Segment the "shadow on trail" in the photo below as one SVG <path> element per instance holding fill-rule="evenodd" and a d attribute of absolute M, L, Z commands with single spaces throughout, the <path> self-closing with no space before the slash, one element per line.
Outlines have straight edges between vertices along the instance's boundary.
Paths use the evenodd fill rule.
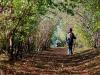
<path fill-rule="evenodd" d="M 16 68 L 16 64 L 10 65 L 8 66 L 13 67 L 13 69 L 7 69 L 9 70 L 7 71 L 6 66 L 5 68 L 5 72 L 10 72 L 9 71 L 13 70 L 12 71 L 12 74 L 14 75 L 18 73 L 20 74 L 22 70 L 24 74 L 22 75 L 26 75 L 26 73 L 28 73 L 27 75 L 35 75 L 33 74 L 39 75 L 41 74 L 46 75 L 44 74 L 53 75 L 70 75 L 75 74 L 79 75 L 83 73 L 85 74 L 83 75 L 85 75 L 86 72 L 84 72 L 85 69 L 89 71 L 91 71 L 89 75 L 99 75 L 100 73 L 100 64 L 99 66 L 100 62 L 100 57 L 99 59 L 98 58 L 96 62 L 95 57 L 96 59 L 99 55 L 100 56 L 100 52 L 99 48 L 98 50 L 92 50 L 92 49 L 81 52 L 83 53 L 78 53 L 71 56 L 66 55 L 62 53 L 60 53 L 64 51 L 64 49 L 60 49 L 62 48 L 55 50 L 44 51 L 30 55 L 27 56 L 20 61 L 15 62 L 20 65 L 17 65 L 17 67 L 19 66 L 21 67 L 17 73 L 16 69 L 14 69 L 15 66 Z M 84 66 L 87 62 L 88 64 L 89 65 Z M 91 66 L 90 64 L 91 62 Z"/>
<path fill-rule="evenodd" d="M 75 54 L 71 56 L 59 54 L 54 53 L 53 55 L 52 50 L 50 53 L 50 51 L 43 53 L 41 53 L 34 55 L 33 60 L 36 60 L 37 62 L 37 60 L 45 62 L 49 62 L 50 61 L 60 63 L 67 63 L 65 64 L 69 63 L 73 63 L 75 67 L 76 64 L 76 66 L 82 64 L 83 64 L 90 61 L 91 60 L 92 60 L 99 55 L 100 55 L 100 51 L 98 50 L 89 50 L 85 51 L 79 54 Z"/>
<path fill-rule="evenodd" d="M 72 61 L 80 64 L 77 65 L 83 64 L 92 60 L 96 57 L 100 55 L 100 50 L 89 50 L 85 51 L 79 54 L 77 54 L 72 57 Z"/>

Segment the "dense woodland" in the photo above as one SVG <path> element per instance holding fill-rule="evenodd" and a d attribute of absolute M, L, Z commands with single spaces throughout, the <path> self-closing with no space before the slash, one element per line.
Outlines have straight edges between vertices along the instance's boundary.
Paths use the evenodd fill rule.
<path fill-rule="evenodd" d="M 46 72 L 46 75 L 73 75 L 74 74 L 79 75 L 83 74 L 84 75 L 99 75 L 100 73 L 100 21 L 100 0 L 0 0 L 0 75 L 30 75 L 34 75 L 35 70 L 37 72 L 35 75 L 41 75 L 45 75 L 44 72 Z M 75 40 L 74 47 L 75 51 L 75 55 L 71 56 L 66 56 L 66 52 L 65 49 L 67 49 L 66 40 L 66 32 L 67 34 L 69 28 L 73 28 L 73 32 L 74 32 L 77 39 Z M 4 59 L 3 63 L 1 60 L 4 55 L 7 59 L 7 63 L 5 59 Z M 1 70 L 2 68 L 5 73 L 7 74 L 3 74 Z M 9 72 L 10 74 L 7 73 Z M 18 74 L 17 73 L 18 70 Z M 25 74 L 24 73 L 25 70 Z"/>
<path fill-rule="evenodd" d="M 61 41 L 61 43 L 62 45 L 65 41 L 66 36 L 66 32 L 69 27 L 73 27 L 75 33 L 78 38 L 76 42 L 77 46 L 80 47 L 96 47 L 96 40 L 99 36 L 97 36 L 96 38 L 95 33 L 98 32 L 100 36 L 100 2 L 99 0 L 1 0 L 0 3 L 0 50 L 8 53 L 12 58 L 14 53 L 25 53 L 23 54 L 35 52 L 42 50 L 47 50 L 45 49 L 50 48 L 50 45 L 54 45 L 53 44 L 57 39 Z M 64 46 L 63 44 L 62 46 Z"/>

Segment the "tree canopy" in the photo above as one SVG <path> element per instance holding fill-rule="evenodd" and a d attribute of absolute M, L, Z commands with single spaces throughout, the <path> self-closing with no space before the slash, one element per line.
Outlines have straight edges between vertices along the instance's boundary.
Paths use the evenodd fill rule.
<path fill-rule="evenodd" d="M 12 54 L 14 50 L 20 51 L 19 50 L 21 49 L 25 51 L 23 52 L 28 52 L 42 50 L 45 48 L 47 48 L 57 40 L 57 38 L 62 42 L 64 43 L 66 36 L 66 31 L 69 27 L 73 27 L 75 33 L 79 38 L 77 41 L 77 43 L 83 46 L 93 47 L 95 44 L 95 37 L 94 35 L 96 31 L 100 29 L 100 0 L 1 0 L 0 3 L 0 47 L 1 49 L 6 50 L 11 53 L 12 50 Z"/>

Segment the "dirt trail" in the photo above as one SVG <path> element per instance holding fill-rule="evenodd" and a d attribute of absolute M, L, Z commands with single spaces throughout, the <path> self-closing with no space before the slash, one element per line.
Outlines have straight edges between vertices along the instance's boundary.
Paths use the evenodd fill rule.
<path fill-rule="evenodd" d="M 64 48 L 58 48 L 54 49 L 51 49 L 47 51 L 43 51 L 36 54 L 30 55 L 25 58 L 24 58 L 20 61 L 15 62 L 14 64 L 9 64 L 7 61 L 4 66 L 1 67 L 1 69 L 2 69 L 4 73 L 1 73 L 0 75 L 100 75 L 100 52 L 99 48 L 98 50 L 87 50 L 79 54 L 75 54 L 72 56 L 70 56 L 66 55 L 66 49 Z"/>

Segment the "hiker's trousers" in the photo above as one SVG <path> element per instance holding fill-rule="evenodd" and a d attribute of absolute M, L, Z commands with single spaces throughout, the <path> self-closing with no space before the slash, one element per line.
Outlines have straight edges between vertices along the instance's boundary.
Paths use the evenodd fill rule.
<path fill-rule="evenodd" d="M 74 45 L 68 45 L 67 53 L 68 55 L 72 55 L 73 53 L 72 46 Z"/>

